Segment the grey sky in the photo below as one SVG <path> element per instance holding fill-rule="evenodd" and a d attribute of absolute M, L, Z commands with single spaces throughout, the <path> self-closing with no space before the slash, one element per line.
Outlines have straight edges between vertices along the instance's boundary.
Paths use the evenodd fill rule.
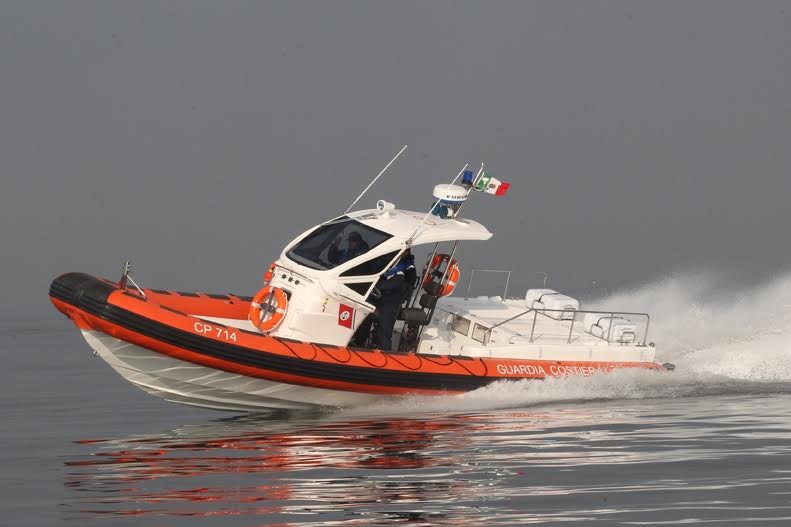
<path fill-rule="evenodd" d="M 3 249 L 2 291 L 5 304 L 44 304 L 50 279 L 61 272 L 77 270 L 116 277 L 123 257 L 132 256 L 139 280 L 151 287 L 252 293 L 284 243 L 307 227 L 340 212 L 405 142 L 411 144 L 407 154 L 360 204 L 386 198 L 405 208 L 426 208 L 433 184 L 450 179 L 465 161 L 486 161 L 493 175 L 514 184 L 506 199 L 477 199 L 465 210 L 496 233 L 491 242 L 466 244 L 461 254 L 463 267 L 509 267 L 524 274 L 517 287 L 539 280 L 532 272 L 550 270 L 556 287 L 580 292 L 594 278 L 604 287 L 632 284 L 691 268 L 725 270 L 742 282 L 789 268 L 791 220 L 787 205 L 791 181 L 791 5 L 787 2 L 359 2 L 49 2 L 5 1 L 0 6 L 0 239 Z"/>

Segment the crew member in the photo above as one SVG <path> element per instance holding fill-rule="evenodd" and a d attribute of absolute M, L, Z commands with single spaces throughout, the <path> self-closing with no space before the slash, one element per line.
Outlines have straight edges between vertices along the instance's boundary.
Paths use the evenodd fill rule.
<path fill-rule="evenodd" d="M 402 255 L 398 263 L 384 273 L 377 284 L 381 297 L 376 303 L 377 328 L 376 335 L 377 347 L 382 350 L 390 350 L 392 346 L 392 338 L 395 322 L 403 302 L 410 297 L 417 278 L 415 264 L 410 249 L 407 249 Z"/>
<path fill-rule="evenodd" d="M 332 263 L 339 265 L 354 258 L 363 254 L 369 250 L 369 246 L 363 239 L 359 232 L 353 231 L 347 235 L 347 249 L 340 249 L 339 246 L 342 239 L 341 236 L 337 236 L 330 245 L 327 256 L 328 260 Z"/>

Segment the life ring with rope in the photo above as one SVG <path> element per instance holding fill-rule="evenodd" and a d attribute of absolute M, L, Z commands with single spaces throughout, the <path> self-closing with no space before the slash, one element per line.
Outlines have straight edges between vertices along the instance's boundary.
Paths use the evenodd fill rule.
<path fill-rule="evenodd" d="M 254 326 L 262 332 L 267 333 L 272 331 L 278 327 L 285 316 L 288 306 L 288 298 L 285 292 L 280 288 L 267 285 L 257 292 L 252 301 L 249 315 L 249 319 Z"/>
<path fill-rule="evenodd" d="M 423 284 L 424 289 L 435 279 L 442 282 L 439 288 L 439 296 L 448 296 L 454 291 L 460 276 L 460 269 L 455 259 L 451 259 L 449 255 L 445 254 L 435 254 L 429 266 L 429 271 L 426 275 Z M 447 264 L 445 271 L 439 271 L 443 263 Z"/>

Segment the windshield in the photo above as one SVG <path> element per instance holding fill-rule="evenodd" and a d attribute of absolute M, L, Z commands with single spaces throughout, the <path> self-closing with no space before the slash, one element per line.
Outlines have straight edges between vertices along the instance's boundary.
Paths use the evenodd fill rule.
<path fill-rule="evenodd" d="M 344 216 L 318 227 L 290 250 L 286 253 L 289 258 L 302 265 L 315 269 L 328 270 L 360 256 L 392 237 L 386 233 L 367 226 L 357 221 Z"/>

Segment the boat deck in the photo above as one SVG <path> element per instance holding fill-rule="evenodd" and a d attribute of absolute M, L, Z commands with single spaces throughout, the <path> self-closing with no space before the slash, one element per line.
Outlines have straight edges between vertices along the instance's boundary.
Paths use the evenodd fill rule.
<path fill-rule="evenodd" d="M 490 298 L 456 298 L 444 299 L 437 309 L 465 317 L 473 324 L 479 326 L 478 332 L 492 329 L 484 342 L 488 344 L 507 343 L 526 343 L 540 341 L 546 343 L 600 345 L 608 345 L 607 341 L 585 332 L 578 315 L 572 327 L 572 319 L 558 320 L 536 311 L 528 312 L 522 299 L 502 299 L 498 297 Z M 473 327 L 473 333 L 477 328 Z"/>
<path fill-rule="evenodd" d="M 653 348 L 646 345 L 645 339 L 648 326 L 648 316 L 640 313 L 600 312 L 604 318 L 621 315 L 638 326 L 637 336 L 626 343 L 615 338 L 599 337 L 586 332 L 583 322 L 584 315 L 592 311 L 568 311 L 564 320 L 552 318 L 540 310 L 528 310 L 523 299 L 503 299 L 499 297 L 478 297 L 473 298 L 443 298 L 438 305 L 431 327 L 424 332 L 425 344 L 421 343 L 421 353 L 446 353 L 474 356 L 533 358 L 557 357 L 562 360 L 645 360 L 653 355 Z"/>

